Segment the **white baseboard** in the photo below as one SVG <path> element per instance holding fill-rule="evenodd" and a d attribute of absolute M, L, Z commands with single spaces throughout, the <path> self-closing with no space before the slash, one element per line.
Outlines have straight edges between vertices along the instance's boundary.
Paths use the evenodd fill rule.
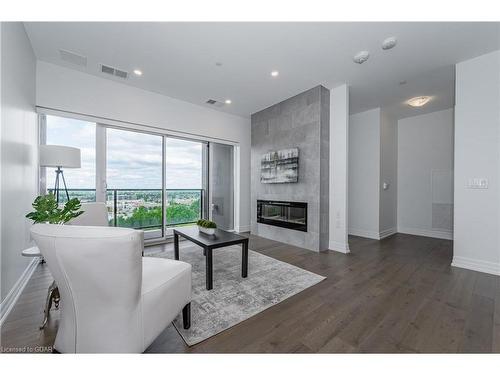
<path fill-rule="evenodd" d="M 40 258 L 37 257 L 32 259 L 20 277 L 14 285 L 0 305 L 0 326 L 2 326 L 26 286 L 34 272 L 39 262 Z"/>
<path fill-rule="evenodd" d="M 440 231 L 436 230 L 430 230 L 411 228 L 398 227 L 397 232 L 407 234 L 429 237 L 442 239 L 453 240 L 453 232 L 444 230 Z"/>
<path fill-rule="evenodd" d="M 396 228 L 390 228 L 379 232 L 363 230 L 359 229 L 351 228 L 349 230 L 349 235 L 359 236 L 360 237 L 378 240 L 385 238 L 397 233 L 397 232 Z"/>
<path fill-rule="evenodd" d="M 452 266 L 471 270 L 500 276 L 500 263 L 478 260 L 466 257 L 454 256 L 452 262 Z"/>
<path fill-rule="evenodd" d="M 350 253 L 350 251 L 348 243 L 341 242 L 337 241 L 329 241 L 329 250 L 337 251 L 342 253 L 346 254 Z"/>
<path fill-rule="evenodd" d="M 235 231 L 239 233 L 245 232 L 249 232 L 251 230 L 251 226 L 250 225 L 246 225 L 244 226 L 240 226 L 235 228 Z"/>
<path fill-rule="evenodd" d="M 390 236 L 395 234 L 397 233 L 397 229 L 395 228 L 390 228 L 379 232 L 379 239 L 383 239 Z"/>
<path fill-rule="evenodd" d="M 352 235 L 367 238 L 378 240 L 380 239 L 380 236 L 378 232 L 366 230 L 359 229 L 353 228 L 349 228 L 348 233 L 350 235 Z"/>

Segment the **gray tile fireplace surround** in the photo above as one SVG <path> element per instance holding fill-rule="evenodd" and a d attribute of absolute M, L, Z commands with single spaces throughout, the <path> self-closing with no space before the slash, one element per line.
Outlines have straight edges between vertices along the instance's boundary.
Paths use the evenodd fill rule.
<path fill-rule="evenodd" d="M 317 251 L 328 248 L 329 164 L 329 91 L 320 85 L 252 115 L 251 122 L 251 204 L 252 211 L 251 226 L 252 233 L 264 237 Z M 306 202 L 308 206 L 308 227 L 306 232 L 265 224 L 257 223 L 257 199 L 268 200 Z M 299 148 L 299 177 L 297 183 L 265 184 L 260 182 L 260 163 L 262 155 L 268 152 L 295 147 Z"/>

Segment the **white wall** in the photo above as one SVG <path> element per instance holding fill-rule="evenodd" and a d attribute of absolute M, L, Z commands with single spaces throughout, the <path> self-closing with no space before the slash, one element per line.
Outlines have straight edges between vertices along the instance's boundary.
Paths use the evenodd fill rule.
<path fill-rule="evenodd" d="M 250 119 L 243 118 L 189 103 L 106 79 L 39 61 L 37 65 L 37 77 L 36 102 L 38 106 L 64 111 L 150 126 L 197 135 L 217 138 L 240 143 L 240 168 L 241 172 L 240 189 L 240 207 L 239 230 L 250 230 L 250 146 L 251 134 Z"/>
<path fill-rule="evenodd" d="M 499 218 L 500 202 L 500 189 L 499 184 L 500 162 L 500 50 L 460 63 L 456 65 L 455 147 L 455 177 L 454 256 L 452 265 L 500 275 L 500 222 Z M 467 189 L 469 179 L 484 178 L 488 179 L 488 189 Z"/>
<path fill-rule="evenodd" d="M 378 239 L 379 235 L 379 192 L 380 170 L 380 107 L 367 111 L 349 116 L 349 182 L 348 187 L 349 191 L 348 208 L 349 234 Z"/>
<path fill-rule="evenodd" d="M 398 184 L 397 188 L 398 232 L 435 237 L 451 239 L 453 226 L 453 109 L 448 109 L 418 116 L 398 120 Z"/>
<path fill-rule="evenodd" d="M 1 183 L 1 300 L 5 299 L 27 267 L 29 260 L 21 256 L 21 250 L 28 246 L 30 241 L 29 234 L 30 221 L 24 217 L 31 209 L 31 204 L 37 192 L 38 157 L 37 118 L 35 111 L 35 57 L 22 23 L 10 23 L 2 22 L 1 28 Z"/>
<path fill-rule="evenodd" d="M 381 110 L 380 125 L 380 184 L 379 182 L 380 194 L 379 237 L 383 238 L 397 232 L 397 160 L 398 156 L 397 143 L 397 130 L 398 124 L 397 119 L 393 118 L 383 110 Z M 383 188 L 383 183 L 387 183 L 387 189 Z"/>
<path fill-rule="evenodd" d="M 453 160 L 453 109 L 405 119 L 398 121 L 384 109 L 376 108 L 371 110 L 356 114 L 350 116 L 349 133 L 349 234 L 376 239 L 380 239 L 399 232 L 445 238 L 452 238 L 452 222 L 453 184 L 452 180 Z M 385 182 L 388 189 L 382 188 Z"/>
<path fill-rule="evenodd" d="M 349 135 L 348 129 L 349 123 L 349 89 L 347 85 L 343 85 L 330 90 L 330 132 L 329 189 L 330 193 L 329 206 L 329 249 L 345 253 L 349 253 L 348 237 L 348 149 L 349 143 L 348 139 Z"/>

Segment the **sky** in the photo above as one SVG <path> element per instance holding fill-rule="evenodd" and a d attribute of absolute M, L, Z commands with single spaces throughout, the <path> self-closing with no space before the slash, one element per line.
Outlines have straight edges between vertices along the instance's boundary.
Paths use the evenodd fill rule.
<path fill-rule="evenodd" d="M 108 189 L 161 189 L 162 181 L 162 137 L 154 135 L 107 128 L 107 183 Z M 64 175 L 69 189 L 87 188 L 95 189 L 95 150 L 96 124 L 84 121 L 52 116 L 47 116 L 47 144 L 71 146 L 81 149 L 82 165 L 81 169 L 64 169 Z M 166 138 L 166 189 L 202 189 L 202 143 L 172 138 Z M 48 187 L 52 185 L 51 175 L 47 173 Z"/>

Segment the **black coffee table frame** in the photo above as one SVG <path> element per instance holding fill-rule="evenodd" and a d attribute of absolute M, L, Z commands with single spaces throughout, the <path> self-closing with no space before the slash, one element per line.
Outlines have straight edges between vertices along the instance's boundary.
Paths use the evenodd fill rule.
<path fill-rule="evenodd" d="M 202 247 L 206 260 L 206 289 L 209 290 L 213 289 L 213 264 L 212 251 L 217 248 L 240 244 L 242 245 L 242 267 L 241 274 L 243 278 L 246 278 L 248 274 L 248 238 L 229 232 L 217 229 L 216 230 L 214 235 L 207 235 L 199 232 L 197 227 L 192 226 L 175 229 L 173 229 L 174 237 L 174 245 L 175 259 L 179 261 L 179 236 L 180 236 Z"/>

